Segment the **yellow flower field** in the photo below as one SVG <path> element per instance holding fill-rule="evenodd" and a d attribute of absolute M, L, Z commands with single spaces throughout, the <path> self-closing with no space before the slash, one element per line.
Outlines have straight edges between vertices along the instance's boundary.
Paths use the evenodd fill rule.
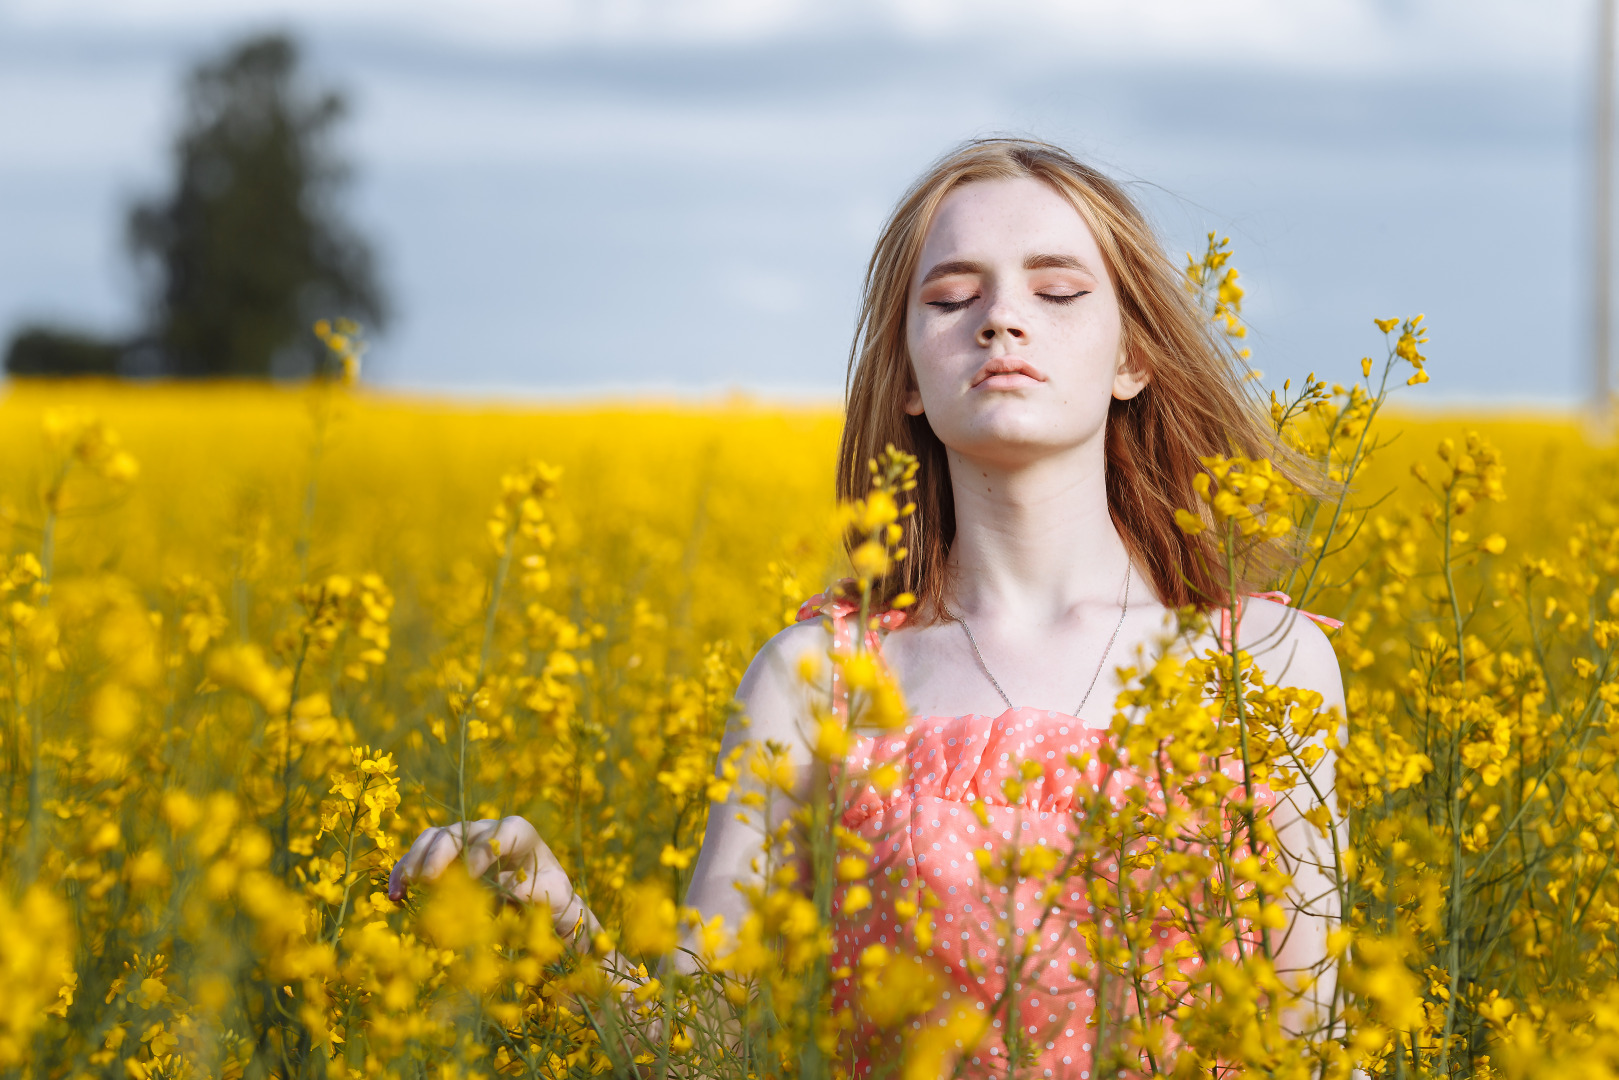
<path fill-rule="evenodd" d="M 708 405 L 473 406 L 315 387 L 13 384 L 0 401 L 0 1051 L 0 1074 L 24 1076 L 833 1075 L 840 1019 L 812 1014 L 826 918 L 779 878 L 756 899 L 755 958 L 713 943 L 714 979 L 609 985 L 674 947 L 679 898 L 708 809 L 746 762 L 715 763 L 740 669 L 806 598 L 848 572 L 835 531 L 831 476 L 840 419 L 830 406 Z M 1100 964 L 1136 994 L 1117 1022 L 1121 1068 L 1142 1069 L 1158 1014 L 1221 1068 L 1274 1075 L 1612 1076 L 1619 1067 L 1618 831 L 1619 769 L 1619 461 L 1571 419 L 1404 413 L 1375 419 L 1382 445 L 1358 471 L 1335 533 L 1302 494 L 1238 496 L 1329 540 L 1314 580 L 1283 583 L 1305 607 L 1348 622 L 1335 638 L 1351 690 L 1337 801 L 1322 811 L 1346 829 L 1338 882 L 1350 918 L 1332 945 L 1340 984 L 1332 1027 L 1290 1037 L 1265 1013 L 1293 999 L 1256 953 L 1191 991 L 1154 983 L 1094 937 Z M 520 813 L 538 823 L 612 933 L 576 953 L 533 913 L 490 906 L 490 890 L 462 875 L 396 908 L 381 885 L 400 850 L 427 824 Z M 1289 422 L 1293 445 L 1335 463 L 1360 440 L 1365 402 L 1325 388 Z M 1275 711 L 1276 735 L 1253 760 L 1274 775 L 1312 734 L 1291 700 L 1244 672 L 1253 732 Z M 861 975 L 902 1026 L 934 1005 L 925 977 L 875 955 Z M 908 1077 L 929 1076 L 983 1026 L 944 1015 L 894 1063 Z M 1272 863 L 1230 863 L 1234 917 L 1264 925 Z M 1203 669 L 1152 669 L 1180 693 L 1221 678 L 1215 657 Z M 1052 868 L 1016 851 L 985 873 L 1036 877 Z M 824 862 L 857 858 L 828 827 Z M 1168 723 L 1169 706 L 1146 690 L 1137 705 Z M 1109 895 L 1129 914 L 1130 887 Z"/>

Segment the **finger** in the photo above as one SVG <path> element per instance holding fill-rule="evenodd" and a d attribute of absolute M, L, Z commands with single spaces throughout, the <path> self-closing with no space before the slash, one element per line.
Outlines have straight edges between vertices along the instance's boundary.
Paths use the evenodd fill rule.
<path fill-rule="evenodd" d="M 572 907 L 576 894 L 571 884 L 567 879 L 549 875 L 532 877 L 527 885 L 529 899 L 533 902 L 546 902 L 554 917 L 559 917 Z M 582 910 L 575 909 L 575 914 L 582 916 Z"/>
<path fill-rule="evenodd" d="M 565 879 L 567 875 L 558 857 L 529 822 L 524 819 L 518 819 L 526 837 L 527 851 L 530 857 L 526 864 L 531 867 L 533 872 L 544 875 L 549 872 L 554 872 Z"/>
<path fill-rule="evenodd" d="M 500 820 L 486 819 L 477 823 L 479 827 L 475 843 L 469 841 L 466 860 L 468 872 L 475 877 L 482 876 L 493 864 L 505 868 L 517 867 L 530 858 L 538 838 L 531 825 L 522 817 L 507 817 Z"/>
<path fill-rule="evenodd" d="M 503 820 L 504 831 L 511 837 L 511 859 L 507 866 L 520 879 L 515 888 L 516 894 L 529 901 L 541 898 L 550 901 L 554 899 L 553 908 L 572 896 L 573 891 L 559 862 L 532 824 L 526 818 L 514 816 Z M 559 895 L 553 899 L 538 887 L 542 878 L 559 879 L 563 884 Z M 557 889 L 553 880 L 552 890 Z"/>
<path fill-rule="evenodd" d="M 465 867 L 471 877 L 480 877 L 489 867 L 506 854 L 506 846 L 498 843 L 501 838 L 499 834 L 500 822 L 494 819 L 482 819 L 449 827 L 459 835 L 464 826 L 465 834 Z M 495 854 L 498 845 L 500 855 Z"/>
<path fill-rule="evenodd" d="M 534 877 L 525 873 L 521 875 L 515 870 L 500 871 L 497 876 L 497 880 L 500 890 L 503 894 L 516 900 L 526 902 L 532 899 L 530 892 L 534 882 Z"/>
<path fill-rule="evenodd" d="M 469 835 L 466 857 L 466 869 L 471 876 L 480 877 L 494 864 L 507 854 L 506 845 L 500 842 L 498 822 L 481 822 L 477 825 L 489 827 L 479 829 L 476 835 Z"/>
<path fill-rule="evenodd" d="M 406 892 L 402 873 L 403 859 L 397 861 L 391 871 L 387 886 L 386 893 L 389 900 L 397 903 L 403 899 Z"/>
<path fill-rule="evenodd" d="M 502 852 L 508 852 L 515 857 L 525 856 L 546 846 L 533 825 L 525 817 L 513 815 L 501 819 L 499 834 L 503 843 Z"/>
<path fill-rule="evenodd" d="M 422 880 L 436 880 L 458 858 L 464 857 L 465 867 L 471 876 L 480 877 L 493 860 L 490 843 L 500 823 L 493 819 L 480 819 L 460 822 L 441 828 L 447 842 L 436 845 L 424 854 L 420 876 Z"/>
<path fill-rule="evenodd" d="M 386 889 L 386 894 L 389 900 L 396 903 L 403 899 L 405 890 L 401 879 L 400 863 L 396 862 L 391 872 Z"/>
<path fill-rule="evenodd" d="M 402 899 L 407 891 L 408 883 L 419 875 L 422 856 L 440 831 L 438 827 L 430 827 L 420 833 L 408 851 L 397 861 L 390 874 L 388 898 L 396 902 Z"/>
<path fill-rule="evenodd" d="M 462 828 L 459 824 L 442 828 L 427 846 L 420 857 L 414 879 L 426 883 L 437 880 L 460 855 L 462 850 Z"/>

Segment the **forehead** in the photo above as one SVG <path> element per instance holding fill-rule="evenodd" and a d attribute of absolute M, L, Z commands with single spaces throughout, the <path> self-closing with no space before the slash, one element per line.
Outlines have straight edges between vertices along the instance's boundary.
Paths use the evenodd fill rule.
<path fill-rule="evenodd" d="M 1084 219 L 1067 197 L 1045 182 L 1031 177 L 974 181 L 955 188 L 942 200 L 924 239 L 919 273 L 925 273 L 928 266 L 944 258 L 990 258 L 999 255 L 1020 260 L 1031 252 L 1074 255 L 1092 266 L 1100 263 L 1100 248 Z"/>

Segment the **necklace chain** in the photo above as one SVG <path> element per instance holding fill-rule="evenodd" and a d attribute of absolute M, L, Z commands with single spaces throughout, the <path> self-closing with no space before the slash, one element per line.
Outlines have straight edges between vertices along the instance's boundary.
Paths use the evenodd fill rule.
<path fill-rule="evenodd" d="M 1122 609 L 1119 619 L 1100 658 L 1083 698 L 1070 715 L 1077 717 L 1086 705 L 1127 616 L 1131 578 L 1131 567 L 1127 562 Z M 962 626 L 980 668 L 1009 710 L 1015 708 L 1010 698 L 989 668 L 967 620 L 945 604 L 944 613 Z"/>

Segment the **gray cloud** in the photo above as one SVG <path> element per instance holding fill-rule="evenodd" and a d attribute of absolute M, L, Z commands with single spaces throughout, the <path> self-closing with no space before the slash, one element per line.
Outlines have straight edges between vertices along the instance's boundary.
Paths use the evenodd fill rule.
<path fill-rule="evenodd" d="M 1377 343 L 1370 318 L 1426 310 L 1434 326 L 1432 398 L 1570 399 L 1579 393 L 1580 68 L 1544 60 L 1576 24 L 1558 5 L 1511 65 L 1322 63 L 1314 70 L 1261 60 L 1184 62 L 1172 34 L 1132 53 L 1069 28 L 1037 45 L 971 35 L 965 17 L 936 35 L 899 25 L 756 33 L 746 39 L 495 47 L 398 30 L 359 32 L 314 21 L 314 59 L 355 93 L 356 211 L 378 237 L 399 302 L 401 322 L 375 352 L 375 375 L 397 385 L 553 389 L 633 385 L 837 390 L 863 261 L 885 209 L 926 161 L 961 138 L 998 131 L 1026 132 L 1064 143 L 1131 181 L 1174 249 L 1193 247 L 1209 228 L 1234 234 L 1256 334 L 1256 363 L 1272 375 L 1345 372 Z M 105 326 L 127 316 L 130 286 L 117 268 L 117 209 L 132 190 L 159 181 L 180 63 L 219 36 L 176 17 L 130 28 L 31 26 L 0 41 L 0 292 L 0 326 L 28 314 L 81 312 Z M 1479 56 L 1499 46 L 1500 26 L 1454 29 L 1456 5 L 1338 5 L 1372 29 L 1450 22 L 1456 50 Z"/>

